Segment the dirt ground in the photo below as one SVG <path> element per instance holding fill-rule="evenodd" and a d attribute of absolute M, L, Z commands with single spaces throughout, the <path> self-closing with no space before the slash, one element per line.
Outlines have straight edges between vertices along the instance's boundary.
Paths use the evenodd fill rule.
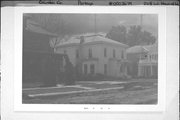
<path fill-rule="evenodd" d="M 25 92 L 30 93 L 36 94 L 34 93 L 40 93 L 45 94 L 49 91 L 51 93 L 55 92 L 64 93 L 63 95 L 61 94 L 53 96 L 45 96 L 35 97 L 27 99 L 23 99 L 23 103 L 30 103 L 47 104 L 156 104 L 157 102 L 157 94 L 158 96 L 157 89 L 157 81 L 155 80 L 143 80 L 135 82 L 119 83 L 106 83 L 108 82 L 100 83 L 92 83 L 94 84 L 86 83 L 81 83 L 81 89 L 86 88 L 93 88 L 90 90 L 88 90 L 84 92 L 81 92 L 81 90 L 77 91 L 77 93 L 72 91 L 78 88 L 65 88 L 67 87 L 61 88 L 45 89 L 31 90 Z M 64 92 L 65 90 L 69 90 L 68 92 Z M 73 92 L 73 94 L 69 94 L 69 92 Z"/>

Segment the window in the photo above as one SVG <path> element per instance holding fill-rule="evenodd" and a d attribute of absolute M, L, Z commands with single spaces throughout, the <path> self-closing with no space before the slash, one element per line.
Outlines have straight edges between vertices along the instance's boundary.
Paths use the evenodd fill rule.
<path fill-rule="evenodd" d="M 151 55 L 149 55 L 149 59 L 151 62 Z"/>
<path fill-rule="evenodd" d="M 121 54 L 121 58 L 124 59 L 124 51 L 122 51 Z"/>
<path fill-rule="evenodd" d="M 115 49 L 113 49 L 113 58 L 117 57 L 116 56 Z"/>
<path fill-rule="evenodd" d="M 104 64 L 104 74 L 107 75 L 107 64 Z"/>
<path fill-rule="evenodd" d="M 148 55 L 147 54 L 143 54 L 142 57 L 142 59 L 146 59 L 147 60 L 148 59 Z"/>
<path fill-rule="evenodd" d="M 64 50 L 64 54 L 67 54 L 67 52 L 68 51 Z"/>
<path fill-rule="evenodd" d="M 156 55 L 156 60 L 158 60 L 158 55 L 156 53 L 155 57 Z"/>
<path fill-rule="evenodd" d="M 79 50 L 77 48 L 76 53 L 76 58 L 79 58 Z"/>
<path fill-rule="evenodd" d="M 95 68 L 94 64 L 91 64 L 90 67 L 90 73 L 93 74 L 95 73 Z"/>
<path fill-rule="evenodd" d="M 156 60 L 156 55 L 153 55 L 153 60 Z"/>
<path fill-rule="evenodd" d="M 107 50 L 108 49 L 104 48 L 104 57 L 108 56 L 107 55 Z"/>
<path fill-rule="evenodd" d="M 88 68 L 87 64 L 84 64 L 84 74 L 87 74 L 87 70 Z"/>
<path fill-rule="evenodd" d="M 92 58 L 92 49 L 89 49 L 89 58 Z"/>
<path fill-rule="evenodd" d="M 120 69 L 120 73 L 124 73 L 124 68 L 123 64 L 121 64 Z"/>

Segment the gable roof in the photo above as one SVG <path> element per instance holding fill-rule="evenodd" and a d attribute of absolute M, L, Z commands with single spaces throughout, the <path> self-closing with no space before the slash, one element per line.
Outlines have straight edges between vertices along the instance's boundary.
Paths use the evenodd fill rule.
<path fill-rule="evenodd" d="M 112 40 L 103 36 L 104 35 L 99 34 L 89 35 L 89 34 L 86 36 L 84 36 L 84 40 L 83 44 L 89 44 L 104 43 L 108 43 L 116 45 L 119 45 L 124 47 L 128 47 L 128 45 Z M 80 36 L 74 36 L 70 38 L 71 39 L 65 40 L 64 39 L 57 45 L 55 46 L 58 47 L 68 45 L 79 45 L 81 40 L 80 41 Z"/>
<path fill-rule="evenodd" d="M 152 45 L 150 45 L 144 46 L 142 47 L 145 49 L 150 53 L 154 53 L 158 52 L 158 45 L 156 44 Z"/>
<path fill-rule="evenodd" d="M 136 53 L 143 53 L 148 52 L 143 46 L 137 45 L 138 46 L 134 46 L 127 49 L 126 52 L 131 54 Z"/>
<path fill-rule="evenodd" d="M 139 45 L 131 47 L 126 50 L 126 52 L 130 54 L 137 53 L 141 54 L 142 53 L 154 53 L 158 52 L 158 45 L 156 44 L 152 44 L 154 45 L 147 45 L 143 46 Z"/>

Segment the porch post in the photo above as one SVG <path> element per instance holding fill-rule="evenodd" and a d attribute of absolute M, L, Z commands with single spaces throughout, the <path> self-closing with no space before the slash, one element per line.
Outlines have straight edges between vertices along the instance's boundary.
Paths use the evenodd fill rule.
<path fill-rule="evenodd" d="M 150 76 L 153 76 L 153 65 L 151 64 L 150 66 L 151 72 Z"/>
<path fill-rule="evenodd" d="M 141 76 L 141 67 L 139 63 L 138 66 L 138 76 Z"/>

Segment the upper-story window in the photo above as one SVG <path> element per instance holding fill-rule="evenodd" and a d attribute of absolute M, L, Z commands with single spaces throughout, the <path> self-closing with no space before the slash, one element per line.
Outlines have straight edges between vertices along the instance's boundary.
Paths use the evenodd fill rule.
<path fill-rule="evenodd" d="M 157 60 L 158 58 L 157 59 L 157 54 L 153 54 L 152 56 L 152 60 Z"/>
<path fill-rule="evenodd" d="M 148 57 L 147 53 L 146 55 L 145 53 L 144 58 L 147 59 Z"/>
<path fill-rule="evenodd" d="M 153 60 L 152 59 L 152 55 L 149 55 L 149 61 Z"/>
<path fill-rule="evenodd" d="M 152 59 L 155 60 L 156 60 L 155 56 L 157 55 L 154 54 Z"/>
<path fill-rule="evenodd" d="M 141 60 L 148 60 L 148 55 L 146 54 L 142 54 L 140 57 Z"/>
<path fill-rule="evenodd" d="M 64 50 L 64 54 L 67 54 L 67 52 L 68 51 Z"/>
<path fill-rule="evenodd" d="M 124 59 L 124 51 L 122 50 L 121 54 L 121 58 Z"/>
<path fill-rule="evenodd" d="M 108 56 L 107 55 L 107 50 L 108 49 L 104 48 L 104 57 Z"/>
<path fill-rule="evenodd" d="M 155 57 L 155 60 L 158 60 L 158 55 L 156 53 Z"/>
<path fill-rule="evenodd" d="M 116 52 L 114 48 L 113 50 L 113 58 L 117 57 L 116 56 L 116 53 L 114 52 Z"/>
<path fill-rule="evenodd" d="M 76 58 L 79 58 L 79 50 L 77 48 L 76 53 Z"/>
<path fill-rule="evenodd" d="M 89 48 L 89 56 L 87 57 L 92 58 L 92 50 L 93 49 Z"/>

